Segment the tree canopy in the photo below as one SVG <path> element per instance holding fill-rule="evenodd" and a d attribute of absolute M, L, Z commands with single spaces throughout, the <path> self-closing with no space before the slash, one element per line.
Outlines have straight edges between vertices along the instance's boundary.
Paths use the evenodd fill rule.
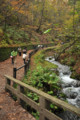
<path fill-rule="evenodd" d="M 71 41 L 75 39 L 78 40 L 80 36 L 79 34 L 80 32 L 80 1 L 78 0 L 38 0 L 4 0 L 6 1 L 0 0 L 1 7 L 0 8 L 0 36 L 1 36 L 0 40 L 2 45 L 5 44 L 19 44 L 23 42 L 30 43 L 35 43 L 35 42 L 39 43 L 43 42 L 46 43 L 56 41 L 54 40 L 64 41 L 66 42 L 67 40 Z M 44 34 L 45 31 L 49 29 L 51 31 L 46 34 Z"/>

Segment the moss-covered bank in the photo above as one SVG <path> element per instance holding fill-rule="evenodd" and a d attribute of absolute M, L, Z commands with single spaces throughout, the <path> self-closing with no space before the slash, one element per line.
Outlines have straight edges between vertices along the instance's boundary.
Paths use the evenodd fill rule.
<path fill-rule="evenodd" d="M 72 74 L 71 73 L 71 78 L 73 78 L 79 80 L 80 80 L 80 43 L 76 44 L 78 43 L 75 43 L 74 46 L 72 46 L 65 51 L 66 52 L 61 53 L 61 55 L 59 57 L 58 61 L 62 64 L 64 64 L 70 66 Z M 50 47 L 44 51 L 46 57 L 47 56 L 53 56 L 58 55 L 59 52 L 60 54 L 60 50 L 61 52 L 63 48 L 67 46 L 67 44 L 63 45 L 60 45 L 52 47 Z"/>

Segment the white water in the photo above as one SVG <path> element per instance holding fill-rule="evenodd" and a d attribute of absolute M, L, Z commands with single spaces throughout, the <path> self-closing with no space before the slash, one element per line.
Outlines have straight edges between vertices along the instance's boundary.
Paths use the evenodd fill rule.
<path fill-rule="evenodd" d="M 59 75 L 62 82 L 62 86 L 63 88 L 62 92 L 67 95 L 67 101 L 71 104 L 75 106 L 80 108 L 80 86 L 76 87 L 76 86 L 79 81 L 71 78 L 70 77 L 71 74 L 70 67 L 69 67 L 65 65 L 63 65 L 56 61 L 55 60 L 54 58 L 50 56 L 51 57 L 46 57 L 48 58 L 44 59 L 52 63 L 57 65 L 58 67 Z M 49 59 L 50 58 L 52 59 Z"/>

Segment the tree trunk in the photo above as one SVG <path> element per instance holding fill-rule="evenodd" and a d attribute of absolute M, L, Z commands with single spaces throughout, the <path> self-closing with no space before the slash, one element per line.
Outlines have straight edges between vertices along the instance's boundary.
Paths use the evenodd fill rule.
<path fill-rule="evenodd" d="M 41 18 L 39 22 L 39 25 L 36 31 L 39 32 L 40 32 L 41 27 L 43 18 L 44 10 L 45 1 L 43 0 L 43 4 L 41 14 Z"/>
<path fill-rule="evenodd" d="M 63 53 L 65 53 L 65 51 L 73 45 L 74 45 L 76 41 L 74 39 L 73 43 L 72 43 L 68 46 L 66 48 L 62 49 L 62 51 L 58 53 L 58 54 L 55 58 L 55 60 L 59 60 L 60 55 Z"/>

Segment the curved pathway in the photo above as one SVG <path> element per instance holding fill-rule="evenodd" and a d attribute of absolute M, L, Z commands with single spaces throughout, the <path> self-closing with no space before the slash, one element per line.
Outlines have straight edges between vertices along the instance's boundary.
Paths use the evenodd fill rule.
<path fill-rule="evenodd" d="M 4 75 L 6 74 L 7 75 L 13 76 L 13 67 L 15 67 L 11 64 L 11 60 L 10 58 L 2 62 L 0 62 L 0 120 L 35 120 L 35 118 L 31 115 L 24 109 L 21 107 L 22 106 L 18 104 L 18 102 L 13 100 L 10 96 L 8 92 L 5 92 L 5 79 Z M 22 58 L 22 56 L 17 56 L 16 61 L 16 66 L 17 68 L 24 64 Z M 24 68 L 23 68 L 18 71 L 17 72 L 17 79 L 20 80 L 23 78 L 24 74 Z M 28 53 L 32 51 L 33 50 L 29 50 Z"/>

